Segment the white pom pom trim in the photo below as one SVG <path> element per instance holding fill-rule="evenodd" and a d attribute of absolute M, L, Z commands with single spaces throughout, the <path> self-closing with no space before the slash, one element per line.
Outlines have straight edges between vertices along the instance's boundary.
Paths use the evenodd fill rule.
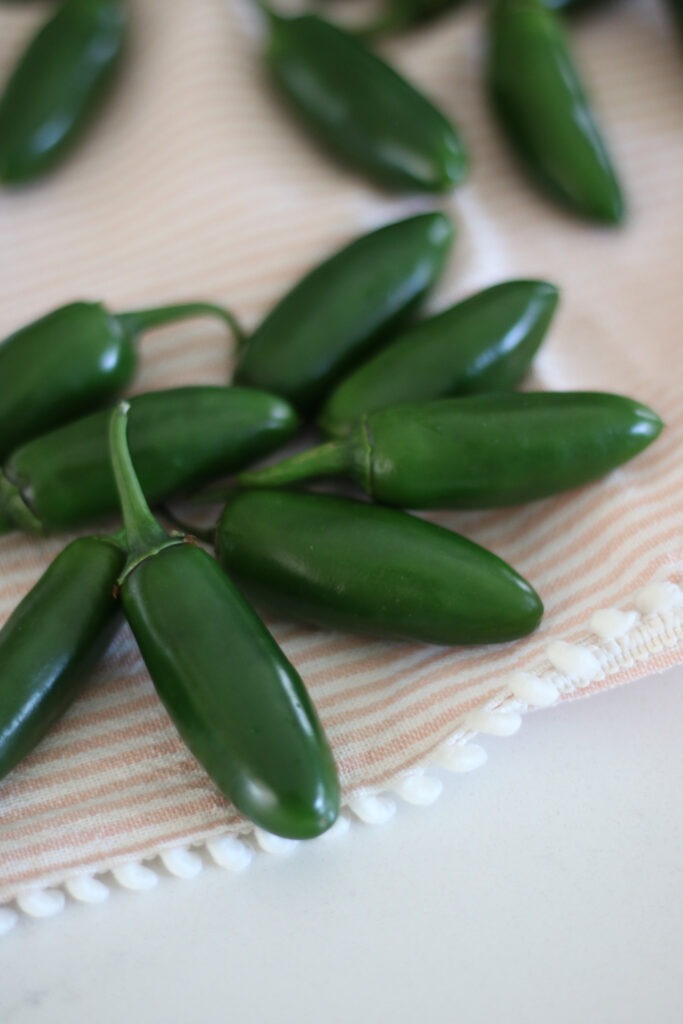
<path fill-rule="evenodd" d="M 158 875 L 153 871 L 141 863 L 134 861 L 114 868 L 112 872 L 113 876 L 121 887 L 135 891 L 148 891 L 156 887 L 158 880 Z"/>
<path fill-rule="evenodd" d="M 396 805 L 394 801 L 380 795 L 364 791 L 359 791 L 349 799 L 349 806 L 358 819 L 368 824 L 385 824 L 395 815 Z"/>
<path fill-rule="evenodd" d="M 226 835 L 207 841 L 206 846 L 207 850 L 214 863 L 220 867 L 235 872 L 240 872 L 246 869 L 251 862 L 253 855 L 249 846 L 232 835 Z"/>
<path fill-rule="evenodd" d="M 484 748 L 472 742 L 461 742 L 453 743 L 449 742 L 442 745 L 435 753 L 435 759 L 437 764 L 448 771 L 462 773 L 470 772 L 480 767 L 486 762 L 488 755 Z"/>
<path fill-rule="evenodd" d="M 466 718 L 465 723 L 467 731 L 482 733 L 494 736 L 507 737 L 516 733 L 522 725 L 522 718 L 520 714 L 506 708 L 491 709 L 483 708 L 470 712 Z"/>
<path fill-rule="evenodd" d="M 65 888 L 72 898 L 80 902 L 89 903 L 100 903 L 104 902 L 109 898 L 110 892 L 108 886 L 98 879 L 91 875 L 80 875 L 66 881 Z"/>
<path fill-rule="evenodd" d="M 651 583 L 640 590 L 635 597 L 636 608 L 643 614 L 663 613 L 676 608 L 680 608 L 683 604 L 683 590 L 676 584 L 671 581 L 664 581 L 657 583 Z"/>
<path fill-rule="evenodd" d="M 61 912 L 65 903 L 65 894 L 62 889 L 52 888 L 29 890 L 17 897 L 17 903 L 20 909 L 28 916 L 38 918 L 52 917 Z"/>
<path fill-rule="evenodd" d="M 518 671 L 505 676 L 505 682 L 513 696 L 519 701 L 529 706 L 542 707 L 547 707 L 556 703 L 560 696 L 558 688 L 552 681 L 527 672 Z"/>
<path fill-rule="evenodd" d="M 254 830 L 254 837 L 258 845 L 264 852 L 277 855 L 285 855 L 291 853 L 298 845 L 298 840 L 283 837 L 275 835 L 257 827 Z"/>
<path fill-rule="evenodd" d="M 165 851 L 160 854 L 160 858 L 168 871 L 176 877 L 187 880 L 193 879 L 199 875 L 203 869 L 203 863 L 201 857 L 185 848 L 183 847 Z"/>
<path fill-rule="evenodd" d="M 426 774 L 420 771 L 405 776 L 392 787 L 396 794 L 408 803 L 418 806 L 431 806 L 441 794 L 443 789 L 443 782 L 436 776 Z"/>
<path fill-rule="evenodd" d="M 668 579 L 642 587 L 633 597 L 633 608 L 601 608 L 590 617 L 589 630 L 598 642 L 571 643 L 564 641 L 550 642 L 545 651 L 547 662 L 535 671 L 513 671 L 501 679 L 502 692 L 495 704 L 469 712 L 460 730 L 433 750 L 426 764 L 403 773 L 380 790 L 360 789 L 348 795 L 346 805 L 356 819 L 370 826 L 389 823 L 396 811 L 396 798 L 413 805 L 428 806 L 436 801 L 444 788 L 438 770 L 464 774 L 481 766 L 487 761 L 487 750 L 471 740 L 479 734 L 497 737 L 513 736 L 520 728 L 524 712 L 531 708 L 546 708 L 558 702 L 562 695 L 580 690 L 635 661 L 646 662 L 651 655 L 679 642 L 683 635 L 683 589 Z M 212 838 L 191 850 L 184 846 L 159 851 L 157 861 L 174 877 L 188 880 L 199 876 L 206 862 L 236 873 L 247 869 L 257 849 L 275 855 L 290 854 L 300 843 L 255 828 L 239 836 L 229 833 Z M 0 905 L 0 937 L 12 931 L 22 915 L 35 919 L 55 916 L 65 908 L 67 894 L 75 901 L 92 905 L 107 901 L 111 888 L 101 879 L 87 872 L 65 879 L 60 886 L 27 889 L 16 896 L 13 904 Z M 159 883 L 159 875 L 153 868 L 138 860 L 112 867 L 110 877 L 119 887 L 136 892 L 148 892 Z M 321 839 L 334 839 L 349 833 L 351 817 L 344 812 Z M 668 632 L 664 639 L 655 619 L 664 620 Z"/>

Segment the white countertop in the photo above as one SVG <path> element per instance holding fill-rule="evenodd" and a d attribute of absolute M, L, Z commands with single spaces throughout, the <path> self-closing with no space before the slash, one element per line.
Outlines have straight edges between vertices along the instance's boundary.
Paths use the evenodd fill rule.
<path fill-rule="evenodd" d="M 444 775 L 445 792 L 432 808 L 416 808 L 401 802 L 394 820 L 380 827 L 354 823 L 348 834 L 301 846 L 286 855 L 257 854 L 246 873 L 232 874 L 210 863 L 193 882 L 164 876 L 154 891 L 140 895 L 114 888 L 106 905 L 92 907 L 69 902 L 64 913 L 47 921 L 22 920 L 0 943 L 0 1021 L 4 1024 L 187 1024 L 230 1021 L 234 1024 L 375 1024 L 413 1022 L 473 1024 L 577 1024 L 680 1024 L 683 1019 L 683 742 L 683 670 L 679 669 L 585 700 L 530 715 L 513 739 L 486 739 L 488 765 L 468 775 Z"/>

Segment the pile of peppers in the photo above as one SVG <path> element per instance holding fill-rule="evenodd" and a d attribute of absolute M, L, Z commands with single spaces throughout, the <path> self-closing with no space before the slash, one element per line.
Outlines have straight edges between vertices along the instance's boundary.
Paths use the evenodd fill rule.
<path fill-rule="evenodd" d="M 658 436 L 663 424 L 654 411 L 628 397 L 592 392 L 516 392 L 549 328 L 559 299 L 558 287 L 544 280 L 501 281 L 426 319 L 418 311 L 446 265 L 456 230 L 446 213 L 431 210 L 359 237 L 315 267 L 280 300 L 248 337 L 231 311 L 205 299 L 115 315 L 99 303 L 73 302 L 30 322 L 0 344 L 0 534 L 18 530 L 38 534 L 84 528 L 119 515 L 121 528 L 80 536 L 66 546 L 0 629 L 0 779 L 16 769 L 75 698 L 126 618 L 156 689 L 180 735 L 222 793 L 255 825 L 287 838 L 313 838 L 331 827 L 340 809 L 340 784 L 333 754 L 304 683 L 249 602 L 315 625 L 394 640 L 446 645 L 510 643 L 536 630 L 543 613 L 542 597 L 511 565 L 468 539 L 405 510 L 508 507 L 580 487 L 640 454 Z M 279 95 L 329 152 L 389 191 L 445 194 L 465 180 L 471 160 L 452 120 L 372 50 L 374 38 L 443 15 L 457 0 L 386 0 L 384 13 L 370 25 L 347 29 L 313 12 L 287 17 L 258 0 L 265 22 L 264 59 Z M 560 13 L 588 0 L 492 0 L 487 11 L 485 77 L 493 116 L 531 178 L 563 206 L 597 223 L 616 224 L 625 216 L 622 190 L 571 53 Z M 131 21 L 125 0 L 61 0 L 19 59 L 0 96 L 0 183 L 17 186 L 57 167 L 88 127 L 122 69 Z M 237 349 L 233 382 L 141 394 L 115 404 L 133 382 L 140 333 L 195 316 L 217 316 L 231 331 Z M 184 528 L 166 503 L 175 498 L 225 506 L 211 530 Z M 294 440 L 302 427 L 319 430 L 320 443 L 265 466 L 253 465 Z M 345 495 L 305 491 L 301 485 L 316 478 L 345 480 Z"/>
<path fill-rule="evenodd" d="M 264 19 L 263 61 L 275 86 L 275 100 L 282 100 L 329 153 L 387 190 L 444 194 L 463 182 L 471 165 L 467 147 L 454 121 L 375 52 L 372 44 L 386 33 L 407 30 L 454 8 L 460 0 L 385 0 L 383 14 L 370 23 L 339 25 L 313 10 L 292 16 L 279 13 L 265 0 L 254 0 Z M 621 223 L 625 212 L 623 190 L 573 55 L 563 17 L 596 0 L 490 0 L 484 21 L 485 51 L 482 74 L 489 95 L 491 112 L 521 165 L 547 196 L 582 217 L 603 224 Z M 0 97 L 0 182 L 16 186 L 42 176 L 60 163 L 88 128 L 123 67 L 128 38 L 134 28 L 126 0 L 62 0 L 19 57 Z M 671 0 L 673 17 L 680 22 L 680 0 Z"/>
<path fill-rule="evenodd" d="M 116 315 L 97 303 L 72 303 L 24 326 L 0 345 L 0 531 L 56 532 L 121 515 L 121 529 L 81 536 L 66 546 L 0 629 L 0 778 L 17 767 L 74 699 L 125 617 L 156 689 L 184 741 L 222 793 L 255 825 L 287 838 L 313 838 L 331 827 L 340 809 L 340 784 L 334 758 L 305 684 L 249 603 L 316 625 L 389 639 L 444 645 L 514 642 L 538 628 L 543 601 L 530 582 L 493 552 L 404 510 L 511 506 L 582 486 L 638 455 L 658 436 L 663 424 L 652 410 L 628 397 L 592 392 L 516 392 L 548 331 L 558 302 L 558 288 L 545 280 L 510 280 L 497 283 L 432 316 L 419 318 L 419 308 L 446 265 L 455 234 L 453 222 L 441 212 L 426 212 L 395 222 L 356 239 L 315 267 L 281 298 L 248 337 L 230 310 L 205 300 Z M 136 336 L 180 317 L 216 315 L 232 329 L 237 349 L 233 383 L 145 393 L 112 405 L 133 380 Z M 178 495 L 187 503 L 225 505 L 213 528 L 183 530 L 166 503 Z M 321 443 L 259 468 L 256 464 L 294 439 L 303 425 L 321 431 Z M 353 494 L 309 493 L 298 485 L 316 477 L 345 479 Z M 172 526 L 166 530 L 150 505 Z M 216 559 L 198 541 L 215 547 Z"/>

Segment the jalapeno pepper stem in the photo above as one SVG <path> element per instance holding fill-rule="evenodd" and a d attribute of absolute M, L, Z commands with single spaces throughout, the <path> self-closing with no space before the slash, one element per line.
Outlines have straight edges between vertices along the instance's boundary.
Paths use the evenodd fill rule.
<path fill-rule="evenodd" d="M 242 487 L 280 487 L 312 478 L 341 475 L 349 475 L 352 468 L 352 456 L 350 447 L 343 441 L 331 441 L 288 458 L 279 463 L 257 470 L 243 472 L 237 476 L 237 483 Z"/>
<path fill-rule="evenodd" d="M 182 320 L 205 316 L 216 316 L 229 326 L 238 345 L 243 344 L 245 337 L 243 330 L 236 317 L 226 308 L 217 304 L 205 302 L 192 302 L 127 312 L 116 315 L 116 319 L 121 323 L 123 327 L 135 335 L 166 324 Z"/>
<path fill-rule="evenodd" d="M 168 544 L 170 537 L 152 514 L 141 487 L 132 462 L 127 442 L 127 431 L 129 403 L 121 402 L 113 411 L 110 422 L 110 447 L 111 459 L 122 511 L 129 557 L 124 573 L 124 577 L 131 567 L 149 554 L 158 550 Z"/>

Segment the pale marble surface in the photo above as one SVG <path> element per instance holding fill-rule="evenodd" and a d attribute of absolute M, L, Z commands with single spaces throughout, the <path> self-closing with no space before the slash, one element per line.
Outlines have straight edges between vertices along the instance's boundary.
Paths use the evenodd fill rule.
<path fill-rule="evenodd" d="M 232 874 L 208 864 L 194 882 L 167 877 L 148 895 L 113 890 L 106 905 L 89 907 L 70 901 L 65 912 L 50 921 L 22 921 L 0 943 L 0 1019 L 3 1024 L 186 1024 L 230 1021 L 239 1024 L 383 1024 L 388 1021 L 472 1024 L 576 1024 L 679 1024 L 683 1018 L 683 986 L 680 967 L 683 948 L 683 742 L 683 670 L 675 670 L 601 696 L 530 715 L 515 738 L 483 740 L 490 756 L 486 766 L 466 776 L 444 775 L 445 793 L 430 809 L 401 805 L 389 825 L 371 827 L 355 823 L 346 836 L 302 846 L 285 856 L 258 854 L 245 874 Z"/>

